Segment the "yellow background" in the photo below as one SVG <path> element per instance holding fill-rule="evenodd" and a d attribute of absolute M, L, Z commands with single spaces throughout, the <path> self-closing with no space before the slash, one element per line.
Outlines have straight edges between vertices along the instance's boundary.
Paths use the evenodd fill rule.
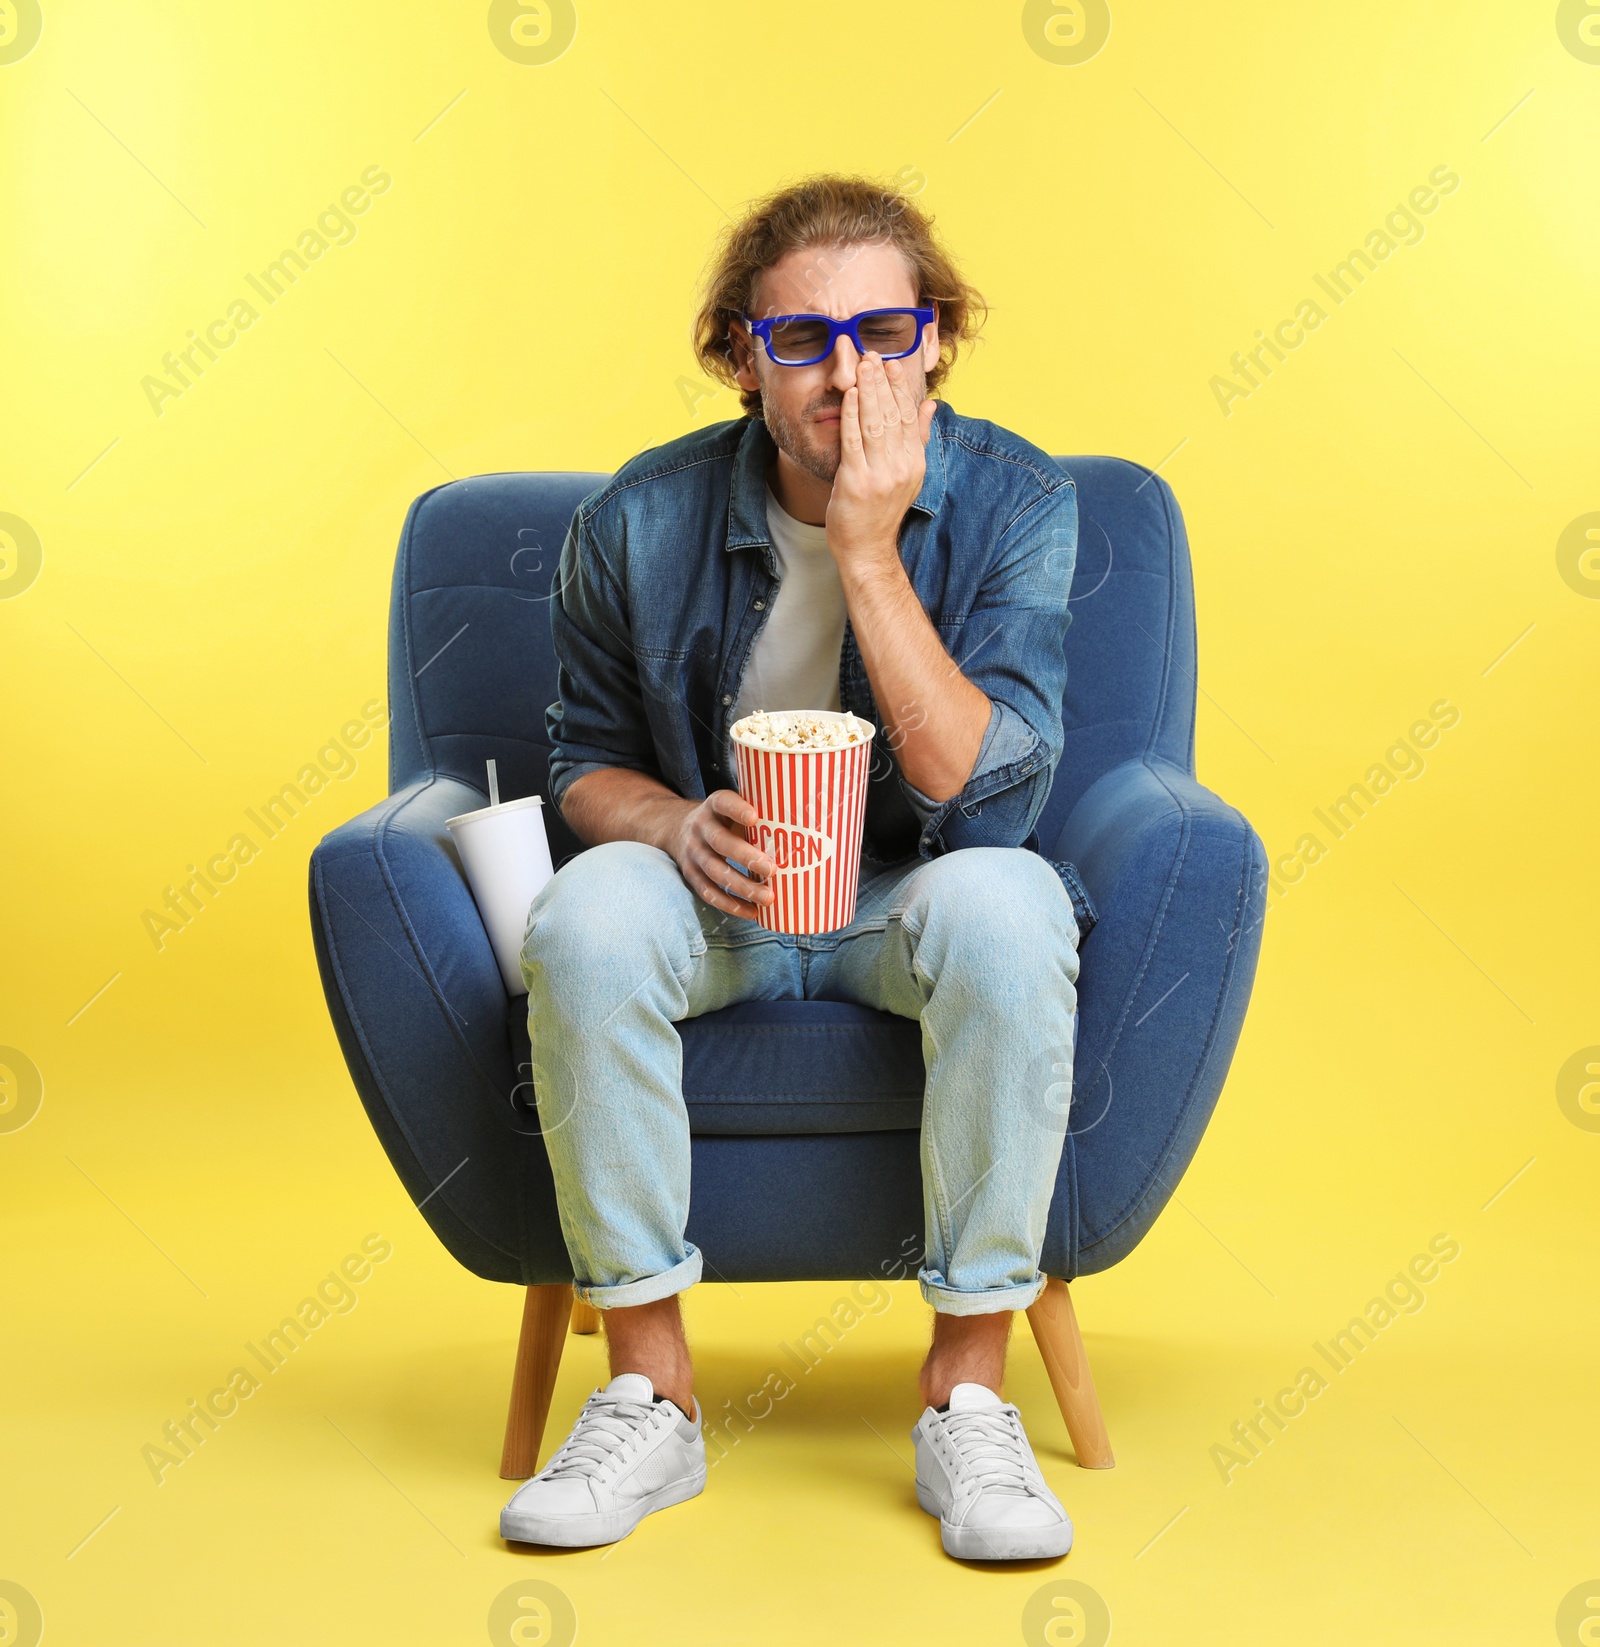
<path fill-rule="evenodd" d="M 43 1073 L 43 1107 L 0 1142 L 6 1436 L 0 1574 L 38 1599 L 50 1643 L 478 1642 L 505 1586 L 539 1577 L 572 1599 L 582 1642 L 1021 1641 L 1028 1598 L 1065 1578 L 1098 1592 L 1123 1643 L 1549 1642 L 1563 1596 L 1597 1578 L 1594 1211 L 1600 1140 L 1557 1104 L 1557 1071 L 1600 1036 L 1594 940 L 1596 602 L 1559 575 L 1557 538 L 1600 501 L 1595 459 L 1600 68 L 1564 46 L 1552 4 L 1117 5 L 1105 49 L 1077 66 L 1048 61 L 1020 7 L 582 3 L 569 49 L 533 66 L 497 50 L 482 6 L 258 6 L 46 4 L 38 45 L 0 70 L 0 222 L 4 235 L 0 503 L 43 543 L 38 580 L 0 603 L 5 730 L 3 1041 Z M 1105 452 L 1164 466 L 1193 538 L 1200 639 L 1199 775 L 1247 814 L 1278 857 L 1438 698 L 1461 711 L 1427 762 L 1273 903 L 1255 996 L 1231 1079 L 1190 1174 L 1135 1255 L 1075 1288 L 1118 1464 L 1079 1472 L 1025 1330 L 1008 1380 L 1078 1535 L 1059 1567 L 981 1572 L 945 1560 L 906 1469 L 925 1309 L 908 1283 L 712 1474 L 709 1492 L 609 1550 L 540 1558 L 499 1544 L 497 1464 L 519 1297 L 457 1269 L 408 1202 L 363 1118 L 326 1017 L 308 936 L 304 866 L 315 839 L 386 792 L 383 737 L 159 953 L 140 917 L 384 689 L 388 579 L 406 504 L 445 478 L 501 469 L 599 469 L 739 409 L 699 377 L 686 341 L 695 283 L 716 229 L 774 182 L 821 168 L 864 169 L 918 191 L 993 312 L 947 398 L 1058 453 Z M 155 1486 L 139 1453 L 371 1232 L 394 1256 L 196 1456 Z M 1261 1457 L 1224 1486 L 1208 1453 L 1440 1232 L 1461 1255 Z M 1208 382 L 1443 163 L 1462 185 L 1260 389 L 1222 415 Z M 394 184 L 192 388 L 154 415 L 140 383 L 375 164 Z M 707 1412 L 758 1387 L 780 1352 L 847 1287 L 698 1288 L 688 1304 Z M 598 1340 L 571 1342 L 551 1421 L 562 1432 L 603 1369 Z"/>

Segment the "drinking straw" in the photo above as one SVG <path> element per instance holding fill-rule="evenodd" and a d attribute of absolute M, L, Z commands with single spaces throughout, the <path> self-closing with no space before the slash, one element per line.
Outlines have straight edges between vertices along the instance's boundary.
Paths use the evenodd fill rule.
<path fill-rule="evenodd" d="M 496 761 L 492 759 L 487 759 L 487 766 L 490 806 L 495 807 L 499 805 L 499 796 Z"/>

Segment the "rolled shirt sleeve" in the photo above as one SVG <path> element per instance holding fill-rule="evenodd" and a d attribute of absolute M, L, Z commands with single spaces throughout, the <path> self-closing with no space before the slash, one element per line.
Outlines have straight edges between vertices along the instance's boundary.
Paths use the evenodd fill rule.
<path fill-rule="evenodd" d="M 601 544 L 580 506 L 565 540 L 549 607 L 559 698 L 545 710 L 546 735 L 551 745 L 549 764 L 551 800 L 559 810 L 566 790 L 579 777 L 601 768 L 628 767 L 659 778 L 655 747 L 645 707 L 622 583 L 608 564 Z"/>
<path fill-rule="evenodd" d="M 899 785 L 923 826 L 918 850 L 925 860 L 970 846 L 1021 846 L 1027 841 L 1046 802 L 1063 747 L 1062 706 L 1066 680 L 1065 637 L 1071 618 L 1068 600 L 1076 558 L 1078 516 L 1075 486 L 1070 481 L 1029 505 L 1003 532 L 993 565 L 950 652 L 965 676 L 991 699 L 991 715 L 972 770 L 961 791 L 937 803 L 899 774 Z"/>

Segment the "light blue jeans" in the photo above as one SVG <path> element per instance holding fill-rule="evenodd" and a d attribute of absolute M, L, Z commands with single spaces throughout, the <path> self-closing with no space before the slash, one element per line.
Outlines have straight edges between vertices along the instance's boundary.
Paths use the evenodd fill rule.
<path fill-rule="evenodd" d="M 578 1296 L 600 1309 L 648 1303 L 686 1289 L 701 1278 L 702 1255 L 685 1237 L 691 1174 L 690 1128 L 682 1091 L 682 1045 L 673 1024 L 748 999 L 844 999 L 920 1021 L 926 1078 L 921 1137 L 925 1238 L 921 1293 L 940 1313 L 971 1314 L 1026 1308 L 1044 1286 L 1038 1263 L 1067 1124 L 1076 1022 L 1079 930 L 1071 898 L 1051 864 L 1025 848 L 973 847 L 862 872 L 855 919 L 833 934 L 781 935 L 709 906 L 687 886 L 672 856 L 654 846 L 632 841 L 597 844 L 566 862 L 532 901 L 522 949 L 537 1102 Z"/>

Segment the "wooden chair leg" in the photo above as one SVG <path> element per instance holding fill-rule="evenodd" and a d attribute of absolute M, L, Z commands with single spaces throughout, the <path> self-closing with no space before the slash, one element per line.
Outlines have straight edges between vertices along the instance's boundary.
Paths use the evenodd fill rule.
<path fill-rule="evenodd" d="M 1042 1356 L 1080 1467 L 1097 1469 L 1113 1467 L 1114 1459 L 1067 1284 L 1058 1278 L 1049 1278 L 1038 1300 L 1027 1311 L 1029 1322 Z"/>
<path fill-rule="evenodd" d="M 534 1475 L 560 1361 L 572 1299 L 571 1285 L 560 1283 L 527 1287 L 500 1472 L 501 1478 L 521 1480 Z"/>
<path fill-rule="evenodd" d="M 570 1329 L 573 1334 L 586 1335 L 597 1333 L 600 1329 L 600 1311 L 576 1298 L 572 1302 Z"/>

